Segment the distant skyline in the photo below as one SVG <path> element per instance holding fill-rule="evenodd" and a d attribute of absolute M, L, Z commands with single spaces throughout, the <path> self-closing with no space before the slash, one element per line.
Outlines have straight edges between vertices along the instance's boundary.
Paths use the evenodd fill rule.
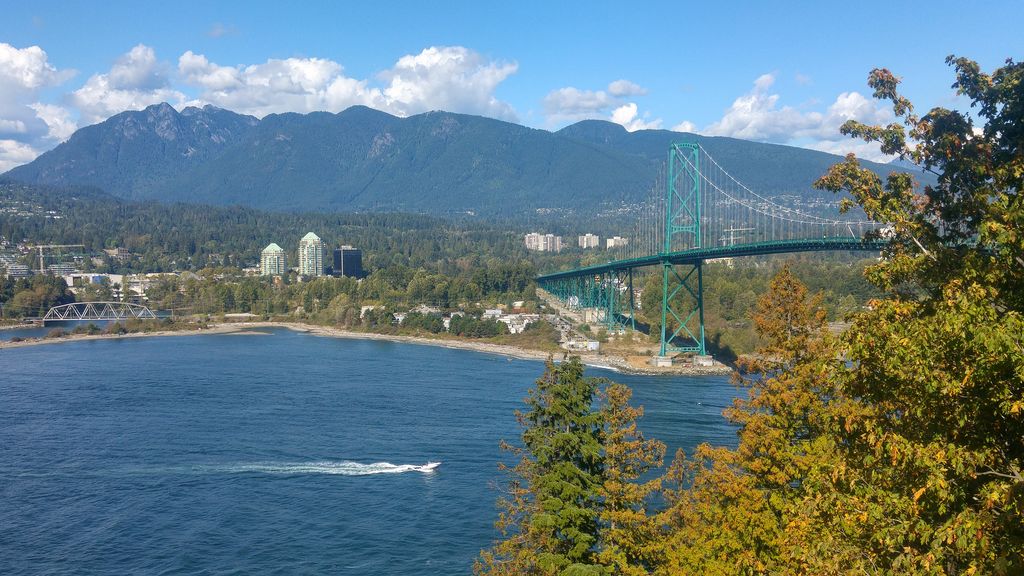
<path fill-rule="evenodd" d="M 295 6 L 266 2 L 175 3 L 172 7 L 134 2 L 24 2 L 5 6 L 0 24 L 0 172 L 30 161 L 80 129 L 117 113 L 165 101 L 178 108 L 208 104 L 259 117 L 279 112 L 339 111 L 359 103 L 403 117 L 435 109 L 481 115 L 552 131 L 589 117 L 617 122 L 630 130 L 658 128 L 786 144 L 883 160 L 876 148 L 838 135 L 838 127 L 849 117 L 872 123 L 892 120 L 887 107 L 872 100 L 864 80 L 873 67 L 887 67 L 904 79 L 903 91 L 921 108 L 962 106 L 951 89 L 952 73 L 943 60 L 949 53 L 976 59 L 987 72 L 1010 58 L 1024 58 L 1024 2 L 1010 0 L 969 5 L 950 2 L 771 3 L 730 1 L 713 6 L 660 2 L 584 2 L 492 4 L 477 2 L 407 3 L 301 3 Z"/>

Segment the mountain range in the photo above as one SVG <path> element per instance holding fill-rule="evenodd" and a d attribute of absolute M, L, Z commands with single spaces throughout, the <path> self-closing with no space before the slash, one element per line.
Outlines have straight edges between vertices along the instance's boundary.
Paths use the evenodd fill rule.
<path fill-rule="evenodd" d="M 66 142 L 3 175 L 6 179 L 52 186 L 94 186 L 122 199 L 246 206 L 279 211 L 397 211 L 441 214 L 470 213 L 503 216 L 539 211 L 598 212 L 645 200 L 658 178 L 671 142 L 699 142 L 716 161 L 744 184 L 765 195 L 791 194 L 821 196 L 810 185 L 841 157 L 801 148 L 660 130 L 626 131 L 620 124 L 588 119 L 552 133 L 483 117 L 435 111 L 403 118 L 358 105 L 338 113 L 273 114 L 260 119 L 209 106 L 178 111 L 166 103 L 116 115 L 101 123 L 79 129 Z M 894 167 L 867 162 L 863 164 L 884 175 Z"/>

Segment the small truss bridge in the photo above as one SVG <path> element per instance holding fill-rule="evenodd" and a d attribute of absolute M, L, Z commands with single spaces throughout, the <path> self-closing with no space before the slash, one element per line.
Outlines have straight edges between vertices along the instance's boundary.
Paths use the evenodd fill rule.
<path fill-rule="evenodd" d="M 81 302 L 51 307 L 42 319 L 44 323 L 48 321 L 87 321 L 91 320 L 104 321 L 112 321 L 130 319 L 157 319 L 156 315 L 145 306 L 136 304 L 120 302 Z"/>

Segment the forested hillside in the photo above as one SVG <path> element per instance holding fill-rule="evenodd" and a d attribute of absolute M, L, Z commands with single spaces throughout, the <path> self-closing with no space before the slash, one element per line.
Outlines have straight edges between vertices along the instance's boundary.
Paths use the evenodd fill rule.
<path fill-rule="evenodd" d="M 810 186 L 838 157 L 807 149 L 657 130 L 627 132 L 618 124 L 588 120 L 554 133 L 477 116 L 432 111 L 403 119 L 358 105 L 338 113 L 270 114 L 261 120 L 208 106 L 177 111 L 165 104 L 119 114 L 101 123 L 78 130 L 67 142 L 4 175 L 10 179 L 33 184 L 95 186 L 119 198 L 226 205 L 236 204 L 265 209 L 291 211 L 405 211 L 441 215 L 468 214 L 528 219 L 539 212 L 589 217 L 643 202 L 658 179 L 670 142 L 699 141 L 720 164 L 747 185 L 766 194 L 822 195 Z M 884 175 L 893 167 L 868 163 L 871 168 Z"/>

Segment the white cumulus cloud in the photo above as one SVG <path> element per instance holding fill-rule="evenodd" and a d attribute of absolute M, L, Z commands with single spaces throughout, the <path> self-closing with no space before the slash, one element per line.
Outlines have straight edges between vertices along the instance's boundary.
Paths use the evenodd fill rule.
<path fill-rule="evenodd" d="M 611 115 L 611 121 L 623 126 L 630 132 L 638 130 L 651 129 L 658 129 L 661 125 L 661 119 L 656 119 L 648 121 L 646 113 L 643 118 L 639 116 L 637 104 L 630 102 L 614 110 Z"/>
<path fill-rule="evenodd" d="M 36 116 L 44 122 L 48 128 L 47 137 L 55 141 L 63 141 L 70 137 L 77 129 L 77 124 L 73 118 L 70 110 L 61 106 L 51 104 L 35 103 L 29 106 L 36 112 Z"/>
<path fill-rule="evenodd" d="M 692 122 L 688 121 L 684 121 L 672 127 L 673 131 L 681 132 L 694 133 L 698 133 L 699 131 L 697 125 Z"/>
<path fill-rule="evenodd" d="M 323 111 L 338 111 L 354 104 L 374 105 L 381 100 L 379 92 L 366 87 L 366 83 L 344 77 L 342 65 L 326 59 L 308 58 L 272 59 L 260 64 L 244 66 L 223 66 L 211 62 L 204 56 L 188 51 L 179 58 L 178 69 L 179 75 L 184 82 L 201 90 L 198 103 L 209 103 L 238 112 L 262 117 L 270 113 Z"/>
<path fill-rule="evenodd" d="M 0 172 L 35 158 L 39 150 L 49 147 L 66 137 L 66 128 L 56 116 L 38 113 L 37 107 L 43 105 L 38 102 L 41 91 L 61 84 L 76 74 L 74 70 L 61 70 L 49 62 L 47 53 L 38 46 L 19 48 L 0 42 L 0 143 Z"/>
<path fill-rule="evenodd" d="M 494 93 L 498 85 L 518 70 L 518 64 L 511 62 L 490 61 L 474 51 L 459 46 L 449 47 L 430 47 L 415 55 L 406 55 L 399 59 L 395 66 L 379 75 L 388 84 L 383 93 L 387 110 L 400 115 L 408 115 L 431 110 L 445 110 L 476 114 L 512 121 L 516 121 L 516 113 L 510 105 L 498 99 Z"/>
<path fill-rule="evenodd" d="M 22 164 L 29 162 L 36 158 L 40 152 L 30 145 L 19 141 L 7 139 L 0 139 L 0 172 L 4 172 Z"/>
<path fill-rule="evenodd" d="M 881 154 L 877 145 L 852 140 L 838 132 L 842 124 L 851 119 L 870 124 L 888 123 L 892 118 L 891 113 L 880 104 L 856 92 L 842 92 L 825 111 L 805 110 L 779 104 L 780 95 L 771 91 L 776 77 L 772 74 L 764 74 L 756 79 L 751 91 L 737 98 L 719 120 L 698 131 L 692 122 L 684 122 L 674 127 L 676 131 L 697 132 L 707 135 L 726 136 L 749 140 L 788 144 L 841 154 L 851 152 L 871 160 L 886 161 L 892 159 Z"/>
<path fill-rule="evenodd" d="M 646 89 L 628 80 L 620 79 L 610 83 L 606 90 L 583 90 L 573 87 L 565 87 L 554 90 L 547 94 L 542 102 L 547 125 L 552 127 L 587 119 L 605 119 L 622 125 L 629 131 L 660 128 L 661 119 L 648 120 L 648 113 L 639 114 L 637 103 L 625 101 L 627 97 L 647 94 Z"/>
<path fill-rule="evenodd" d="M 171 86 L 170 67 L 157 59 L 153 48 L 139 44 L 116 61 L 108 73 L 92 75 L 82 87 L 70 94 L 68 99 L 79 112 L 82 123 L 89 124 L 99 122 L 115 114 L 128 110 L 138 110 L 164 101 L 179 107 L 186 101 L 186 95 Z"/>
<path fill-rule="evenodd" d="M 178 73 L 183 82 L 201 90 L 195 103 L 209 103 L 239 112 L 261 117 L 271 113 L 324 111 L 337 112 L 354 105 L 365 105 L 402 116 L 433 110 L 443 110 L 515 120 L 516 115 L 512 107 L 495 96 L 497 86 L 517 70 L 517 64 L 491 61 L 465 47 L 430 47 L 415 55 L 402 56 L 392 68 L 378 74 L 379 85 L 368 79 L 359 79 L 346 76 L 342 65 L 329 59 L 315 58 L 272 59 L 260 64 L 233 66 L 225 66 L 211 62 L 203 55 L 188 51 L 179 58 Z"/>

